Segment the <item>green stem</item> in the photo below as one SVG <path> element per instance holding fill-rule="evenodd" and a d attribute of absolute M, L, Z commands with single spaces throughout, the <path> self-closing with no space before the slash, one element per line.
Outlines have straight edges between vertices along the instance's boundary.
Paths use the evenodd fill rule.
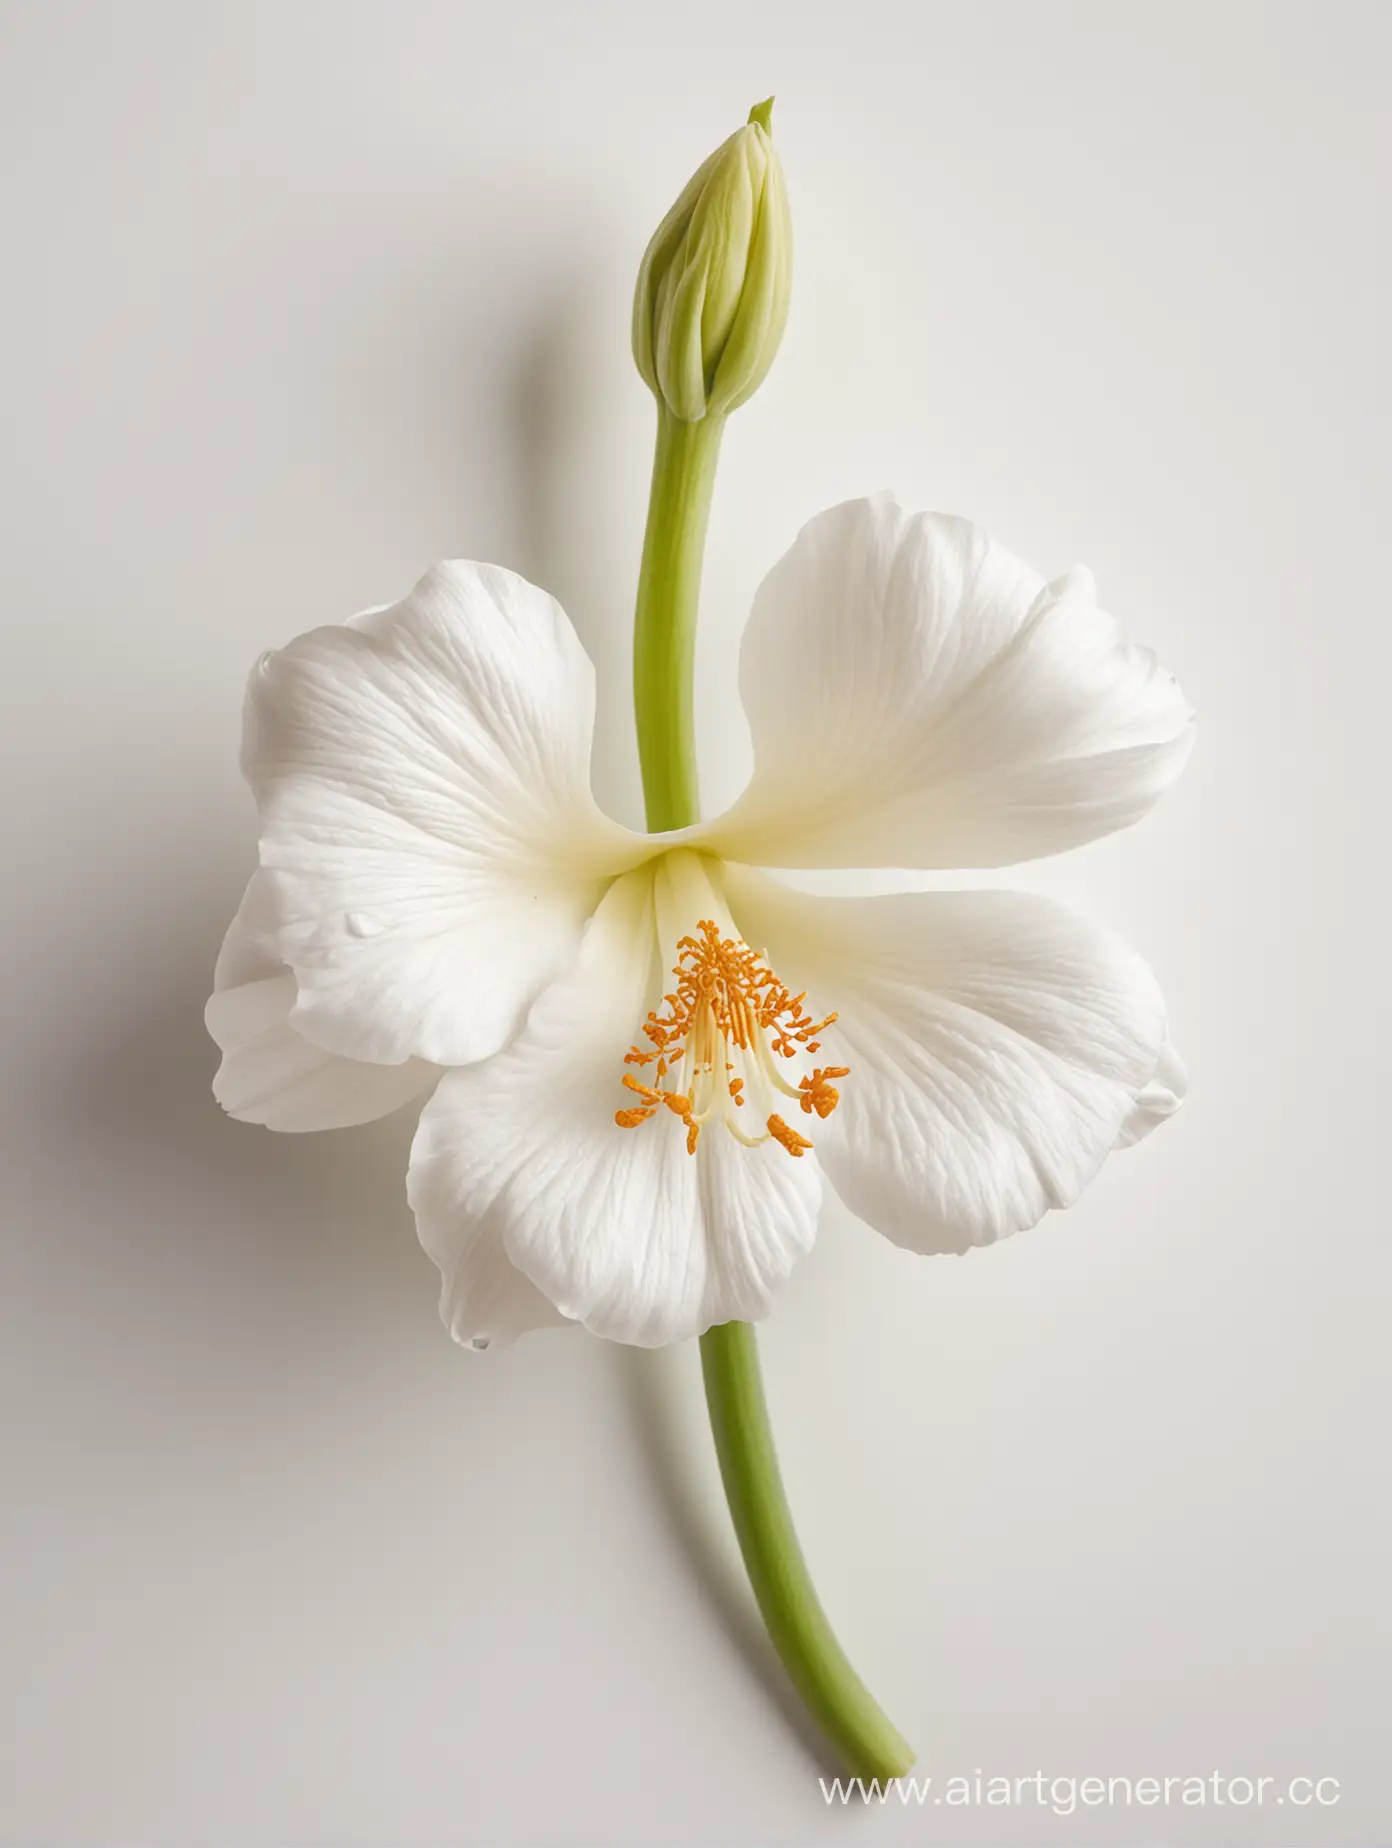
<path fill-rule="evenodd" d="M 700 1343 L 708 1410 L 724 1487 L 750 1582 L 773 1644 L 802 1700 L 852 1776 L 881 1781 L 903 1775 L 913 1763 L 914 1754 L 872 1698 L 837 1642 L 812 1584 L 784 1493 L 761 1381 L 755 1330 L 748 1323 L 732 1322 L 710 1328 Z M 648 829 L 654 833 L 685 827 L 699 818 L 693 703 L 693 662 L 702 560 L 723 423 L 713 418 L 685 424 L 659 403 L 658 436 L 635 619 L 634 662 L 635 707 Z"/>
<path fill-rule="evenodd" d="M 809 1575 L 783 1488 L 762 1383 L 755 1328 L 746 1322 L 732 1322 L 711 1328 L 700 1340 L 707 1403 L 726 1496 L 751 1584 L 769 1635 L 803 1702 L 851 1775 L 883 1782 L 907 1773 L 915 1755 L 864 1686 L 834 1635 Z"/>
<path fill-rule="evenodd" d="M 647 826 L 654 833 L 685 827 L 700 816 L 694 729 L 693 670 L 702 560 L 724 419 L 708 418 L 692 423 L 679 420 L 659 401 L 657 440 L 636 610 L 634 637 L 634 697 Z"/>

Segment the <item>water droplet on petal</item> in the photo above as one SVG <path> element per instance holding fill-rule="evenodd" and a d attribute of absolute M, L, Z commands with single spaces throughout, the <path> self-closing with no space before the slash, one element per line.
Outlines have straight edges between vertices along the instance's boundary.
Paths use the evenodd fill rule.
<path fill-rule="evenodd" d="M 346 930 L 355 937 L 366 938 L 379 934 L 384 929 L 380 922 L 361 913 L 351 912 L 345 915 L 344 922 Z"/>
<path fill-rule="evenodd" d="M 486 1351 L 490 1345 L 490 1337 L 479 1335 L 472 1338 L 469 1345 L 473 1351 L 482 1352 Z"/>

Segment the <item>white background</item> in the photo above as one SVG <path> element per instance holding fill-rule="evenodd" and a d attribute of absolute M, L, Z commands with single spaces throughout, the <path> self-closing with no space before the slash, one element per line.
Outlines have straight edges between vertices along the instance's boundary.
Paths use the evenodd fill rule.
<path fill-rule="evenodd" d="M 1367 1842 L 1392 1829 L 1387 1700 L 1386 720 L 1385 229 L 1386 6 L 866 5 L 48 4 L 0 13 L 3 287 L 5 1211 L 0 1259 L 0 1841 L 69 1844 Z M 1135 832 L 1020 876 L 1112 920 L 1155 962 L 1194 1081 L 1183 1117 L 1110 1167 L 1075 1212 L 969 1260 L 913 1260 L 834 1211 L 763 1342 L 790 1490 L 822 1592 L 853 1656 L 934 1774 L 1337 1776 L 1337 1809 L 828 1813 L 731 1559 L 690 1350 L 641 1356 L 557 1331 L 482 1362 L 450 1347 L 401 1193 L 410 1124 L 286 1140 L 221 1118 L 200 1014 L 217 943 L 254 857 L 252 810 L 235 768 L 242 677 L 261 648 L 400 593 L 440 554 L 502 561 L 561 595 L 602 673 L 598 789 L 621 814 L 636 813 L 625 660 L 653 420 L 626 353 L 628 292 L 645 239 L 693 167 L 771 89 L 800 242 L 792 324 L 773 378 L 730 428 L 713 524 L 701 666 L 707 801 L 735 792 L 748 757 L 733 693 L 734 645 L 754 584 L 812 511 L 875 487 L 974 517 L 1046 572 L 1089 562 L 1108 605 L 1177 672 L 1202 722 L 1181 788 Z"/>

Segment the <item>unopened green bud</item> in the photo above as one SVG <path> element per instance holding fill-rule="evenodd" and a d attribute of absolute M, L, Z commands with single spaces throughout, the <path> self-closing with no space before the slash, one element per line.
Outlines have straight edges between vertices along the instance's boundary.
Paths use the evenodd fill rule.
<path fill-rule="evenodd" d="M 637 367 L 654 394 L 677 418 L 691 422 L 728 413 L 752 395 L 771 367 L 785 329 L 791 289 L 792 233 L 783 169 L 771 140 L 772 98 L 751 110 L 749 120 L 702 165 L 660 225 L 645 253 L 634 298 L 633 347 Z"/>

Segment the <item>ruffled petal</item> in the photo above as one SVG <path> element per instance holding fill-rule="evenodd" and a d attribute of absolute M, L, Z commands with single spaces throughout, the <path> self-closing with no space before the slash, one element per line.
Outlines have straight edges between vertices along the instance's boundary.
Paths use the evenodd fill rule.
<path fill-rule="evenodd" d="M 968 521 L 937 515 L 910 515 L 885 496 L 842 505 L 812 520 L 760 586 L 744 639 L 739 682 L 753 737 L 755 768 L 744 795 L 700 837 L 731 860 L 777 867 L 991 867 L 1051 854 L 1119 829 L 1141 817 L 1178 775 L 1190 749 L 1192 718 L 1178 688 L 1149 651 L 1125 642 L 1114 620 L 1097 608 L 1090 575 L 1077 571 L 1052 586 Z"/>
<path fill-rule="evenodd" d="M 1188 1073 L 1173 1044 L 1167 1038 L 1162 1047 L 1155 1071 L 1138 1096 L 1131 1112 L 1122 1124 L 1117 1143 L 1118 1149 L 1132 1146 L 1150 1134 L 1180 1108 L 1188 1089 Z"/>
<path fill-rule="evenodd" d="M 576 968 L 541 994 L 517 1040 L 486 1062 L 447 1075 L 424 1113 L 412 1155 L 409 1188 L 423 1245 L 443 1273 L 442 1315 L 458 1339 L 507 1337 L 477 1301 L 471 1254 L 504 1251 L 561 1315 L 611 1339 L 651 1347 L 698 1334 L 715 1322 L 762 1317 L 777 1286 L 813 1241 L 821 1183 L 813 1161 L 791 1159 L 774 1144 L 748 1150 L 717 1128 L 703 1134 L 695 1157 L 687 1155 L 682 1125 L 666 1111 L 634 1130 L 616 1126 L 615 1111 L 634 1099 L 621 1088 L 625 1055 L 658 991 L 652 877 L 646 870 L 617 881 L 590 922 Z"/>
<path fill-rule="evenodd" d="M 263 878 L 257 874 L 249 884 L 243 903 L 225 937 L 215 973 L 215 991 L 206 1008 L 206 1023 L 223 1056 L 212 1086 L 216 1098 L 232 1117 L 288 1133 L 354 1126 L 383 1116 L 427 1092 L 439 1076 L 437 1067 L 413 1058 L 400 1065 L 374 1065 L 338 1057 L 309 1042 L 289 1024 L 296 998 L 296 978 L 262 947 L 268 916 Z"/>
<path fill-rule="evenodd" d="M 855 899 L 810 897 L 744 870 L 727 869 L 726 892 L 746 940 L 763 948 L 782 979 L 811 993 L 818 1009 L 835 1008 L 840 1018 L 823 1036 L 824 1058 L 850 1070 L 838 1083 L 841 1103 L 815 1134 L 825 1176 L 852 1211 L 897 1243 L 920 1252 L 963 1251 L 1032 1225 L 1049 1209 L 1069 1205 L 1102 1164 L 1156 1068 L 1166 1026 L 1163 1002 L 1148 966 L 1111 934 L 1045 898 L 999 891 L 917 894 Z"/>
<path fill-rule="evenodd" d="M 243 762 L 262 811 L 261 857 L 275 909 L 274 951 L 298 978 L 293 1022 L 300 1034 L 329 1051 L 387 1065 L 416 1056 L 447 1066 L 482 1058 L 505 1042 L 544 983 L 573 961 L 581 931 L 610 875 L 647 857 L 649 844 L 601 815 L 588 786 L 594 699 L 592 668 L 565 614 L 552 598 L 507 570 L 452 562 L 433 569 L 403 602 L 343 626 L 319 629 L 264 657 L 249 687 Z"/>
<path fill-rule="evenodd" d="M 522 1334 L 570 1322 L 512 1261 L 505 1246 L 503 1219 L 487 1210 L 472 1211 L 453 1134 L 460 1127 L 449 1089 L 465 1072 L 447 1073 L 418 1127 L 408 1171 L 407 1190 L 422 1245 L 441 1273 L 440 1315 L 455 1341 L 478 1352 L 510 1346 Z"/>

